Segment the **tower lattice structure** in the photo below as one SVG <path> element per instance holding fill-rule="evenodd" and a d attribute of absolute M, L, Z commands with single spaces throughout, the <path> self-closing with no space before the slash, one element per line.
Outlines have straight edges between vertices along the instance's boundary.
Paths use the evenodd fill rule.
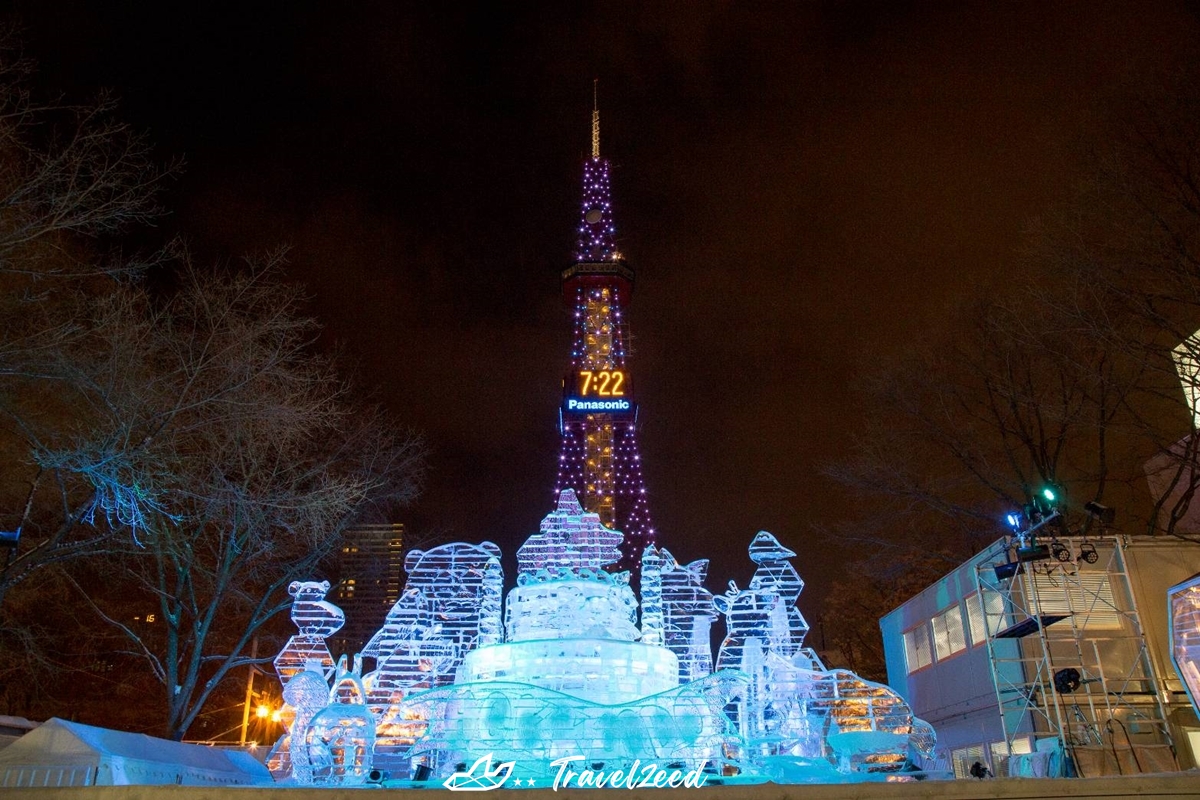
<path fill-rule="evenodd" d="M 602 524 L 624 532 L 619 568 L 637 571 L 643 549 L 655 540 L 642 473 L 637 436 L 638 409 L 634 396 L 634 383 L 629 368 L 629 338 L 625 315 L 632 294 L 634 273 L 618 249 L 611 202 L 609 161 L 599 155 L 599 113 L 594 107 L 592 121 L 592 155 L 584 162 L 581 218 L 573 264 L 562 272 L 563 299 L 574 313 L 570 369 L 564 381 L 564 397 L 560 412 L 561 443 L 555 496 L 565 488 L 574 489 L 585 510 L 599 514 Z"/>

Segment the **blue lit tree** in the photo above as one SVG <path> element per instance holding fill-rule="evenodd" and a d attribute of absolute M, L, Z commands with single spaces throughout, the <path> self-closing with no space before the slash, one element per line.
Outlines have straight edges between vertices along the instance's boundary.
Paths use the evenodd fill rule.
<path fill-rule="evenodd" d="M 97 615 L 126 637 L 128 654 L 140 659 L 163 689 L 167 735 L 180 739 L 218 686 L 233 670 L 251 663 L 249 642 L 265 623 L 290 605 L 287 584 L 315 573 L 318 562 L 338 544 L 340 531 L 375 505 L 391 507 L 411 500 L 417 491 L 425 449 L 419 437 L 398 428 L 377 411 L 354 403 L 333 362 L 311 352 L 315 323 L 298 315 L 299 291 L 280 282 L 274 260 L 237 270 L 196 270 L 184 259 L 179 263 L 178 284 L 168 298 L 153 298 L 135 286 L 118 290 L 99 314 L 112 316 L 97 326 L 96 358 L 76 367 L 75 385 L 86 386 L 111 409 L 121 440 L 141 443 L 94 473 L 79 471 L 97 491 L 91 513 L 109 527 L 124 526 L 138 544 L 113 562 L 109 586 L 119 586 L 119 601 L 108 591 L 79 593 Z M 38 457 L 57 468 L 105 463 L 80 446 L 45 451 Z M 132 626 L 126 607 L 134 596 L 156 609 L 155 626 Z M 107 429 L 86 444 L 100 451 L 113 437 Z"/>

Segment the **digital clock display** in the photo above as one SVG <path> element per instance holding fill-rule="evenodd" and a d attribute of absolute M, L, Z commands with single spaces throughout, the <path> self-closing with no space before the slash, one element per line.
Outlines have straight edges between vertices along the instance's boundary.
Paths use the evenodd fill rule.
<path fill-rule="evenodd" d="M 628 393 L 628 383 L 626 373 L 622 370 L 579 370 L 574 373 L 574 396 L 582 398 L 619 398 L 626 397 Z"/>

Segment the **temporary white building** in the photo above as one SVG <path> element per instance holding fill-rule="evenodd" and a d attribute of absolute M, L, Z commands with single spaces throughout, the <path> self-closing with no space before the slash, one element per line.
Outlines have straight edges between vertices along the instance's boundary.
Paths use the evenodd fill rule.
<path fill-rule="evenodd" d="M 220 786 L 272 784 L 272 779 L 265 766 L 248 753 L 166 740 L 144 735 L 111 730 L 52 718 L 0 751 L 0 787 L 112 785 L 175 785 Z"/>

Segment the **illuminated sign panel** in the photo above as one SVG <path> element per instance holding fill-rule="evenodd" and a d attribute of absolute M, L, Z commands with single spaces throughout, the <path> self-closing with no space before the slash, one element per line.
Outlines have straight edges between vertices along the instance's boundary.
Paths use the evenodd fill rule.
<path fill-rule="evenodd" d="M 632 413 L 637 405 L 625 399 L 583 399 L 575 397 L 569 397 L 564 400 L 563 410 L 569 413 Z"/>
<path fill-rule="evenodd" d="M 622 370 L 577 370 L 568 378 L 567 385 L 573 389 L 572 394 L 580 398 L 626 398 L 631 394 L 627 374 Z"/>
<path fill-rule="evenodd" d="M 601 370 L 577 370 L 570 373 L 564 381 L 564 391 L 563 412 L 581 414 L 594 413 L 623 414 L 636 412 L 636 405 L 633 401 L 631 383 L 628 373 L 620 369 L 605 369 Z"/>

